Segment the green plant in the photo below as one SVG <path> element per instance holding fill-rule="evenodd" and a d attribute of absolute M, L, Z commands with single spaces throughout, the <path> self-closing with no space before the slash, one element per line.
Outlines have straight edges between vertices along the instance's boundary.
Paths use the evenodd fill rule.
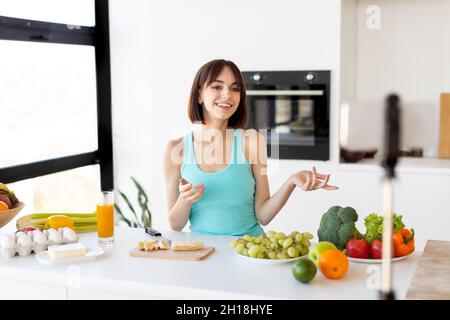
<path fill-rule="evenodd" d="M 148 206 L 148 197 L 146 193 L 138 181 L 134 177 L 130 177 L 136 187 L 138 192 L 137 197 L 138 203 L 141 210 L 140 219 L 137 213 L 127 196 L 123 192 L 119 190 L 120 195 L 127 205 L 130 210 L 133 214 L 134 219 L 127 218 L 123 213 L 122 209 L 115 203 L 115 208 L 118 215 L 119 220 L 123 221 L 130 227 L 138 228 L 139 227 L 151 227 L 152 225 L 151 213 Z"/>

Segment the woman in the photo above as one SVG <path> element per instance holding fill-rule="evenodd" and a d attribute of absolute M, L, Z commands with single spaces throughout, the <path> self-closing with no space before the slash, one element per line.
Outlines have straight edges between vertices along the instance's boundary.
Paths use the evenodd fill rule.
<path fill-rule="evenodd" d="M 248 234 L 257 236 L 264 233 L 261 225 L 265 226 L 274 218 L 286 202 L 296 186 L 305 191 L 310 191 L 319 189 L 336 190 L 336 186 L 328 185 L 330 175 L 318 174 L 314 168 L 310 171 L 300 171 L 291 175 L 284 184 L 274 195 L 270 196 L 268 180 L 266 175 L 267 159 L 265 139 L 256 130 L 244 130 L 247 119 L 247 106 L 244 82 L 240 71 L 233 62 L 224 60 L 213 60 L 202 66 L 195 76 L 190 93 L 188 112 L 190 120 L 195 123 L 201 123 L 201 127 L 185 136 L 169 142 L 165 150 L 164 167 L 169 214 L 169 222 L 172 229 L 181 231 L 190 219 L 192 232 L 223 235 L 239 235 Z"/>

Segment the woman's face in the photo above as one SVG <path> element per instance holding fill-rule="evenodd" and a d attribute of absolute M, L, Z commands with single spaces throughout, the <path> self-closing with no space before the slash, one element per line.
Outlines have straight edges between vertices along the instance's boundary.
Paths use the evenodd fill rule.
<path fill-rule="evenodd" d="M 225 120 L 230 118 L 238 108 L 240 100 L 240 91 L 232 70 L 227 66 L 225 66 L 217 78 L 212 81 L 208 86 L 204 86 L 200 91 L 199 98 L 199 104 L 203 103 L 205 119 L 206 121 L 211 120 Z"/>

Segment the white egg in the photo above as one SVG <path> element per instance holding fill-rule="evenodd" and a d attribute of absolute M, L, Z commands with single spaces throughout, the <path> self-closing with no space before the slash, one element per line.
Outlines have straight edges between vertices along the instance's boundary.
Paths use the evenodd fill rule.
<path fill-rule="evenodd" d="M 45 244 L 47 240 L 47 237 L 42 233 L 39 233 L 35 234 L 33 241 L 38 244 Z"/>
<path fill-rule="evenodd" d="M 32 242 L 31 238 L 28 236 L 22 236 L 18 238 L 17 243 L 19 245 L 24 247 L 29 246 L 31 246 Z"/>
<path fill-rule="evenodd" d="M 69 241 L 73 241 L 77 240 L 78 236 L 71 228 L 64 228 L 63 238 L 68 240 Z"/>
<path fill-rule="evenodd" d="M 30 236 L 31 236 L 31 237 L 34 241 L 34 238 L 38 235 L 43 235 L 43 232 L 40 230 L 38 229 L 33 231 L 27 234 Z"/>
<path fill-rule="evenodd" d="M 14 247 L 14 246 L 16 242 L 15 237 L 14 235 L 10 235 L 4 234 L 6 235 L 2 235 L 0 242 L 1 247 L 4 248 L 10 248 Z"/>
<path fill-rule="evenodd" d="M 22 231 L 18 231 L 20 232 L 16 232 L 16 234 L 15 234 L 17 239 L 24 236 L 28 236 Z"/>
<path fill-rule="evenodd" d="M 34 230 L 30 233 L 34 236 L 37 234 L 42 234 L 42 231 L 39 229 L 35 229 L 37 230 Z"/>
<path fill-rule="evenodd" d="M 60 233 L 56 232 L 51 232 L 48 237 L 49 241 L 53 242 L 54 243 L 58 243 L 62 242 L 63 238 L 62 240 L 62 235 Z"/>

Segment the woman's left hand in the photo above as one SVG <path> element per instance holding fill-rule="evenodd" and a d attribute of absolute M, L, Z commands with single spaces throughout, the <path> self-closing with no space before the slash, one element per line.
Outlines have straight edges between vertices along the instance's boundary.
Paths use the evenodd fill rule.
<path fill-rule="evenodd" d="M 329 185 L 328 182 L 331 174 L 321 174 L 316 172 L 316 168 L 314 166 L 311 171 L 306 170 L 297 172 L 290 176 L 289 181 L 290 183 L 295 185 L 305 191 L 310 191 L 320 189 L 324 189 L 329 191 L 332 190 L 337 190 L 338 188 L 337 186 Z"/>

